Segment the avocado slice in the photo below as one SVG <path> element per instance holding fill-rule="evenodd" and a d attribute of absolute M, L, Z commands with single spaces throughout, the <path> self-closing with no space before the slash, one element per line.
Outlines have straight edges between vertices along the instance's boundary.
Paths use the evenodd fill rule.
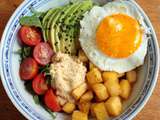
<path fill-rule="evenodd" d="M 79 8 L 81 4 L 77 2 L 78 3 L 73 4 L 65 13 L 63 16 L 62 15 L 60 21 L 58 25 L 60 31 L 58 35 L 59 35 L 60 43 L 60 47 L 61 45 L 60 50 L 61 52 L 65 53 L 66 49 L 67 49 L 66 46 L 66 41 L 67 40 L 63 39 L 66 35 L 67 34 L 65 22 L 67 18 L 68 20 L 74 12 L 75 13 Z"/>
<path fill-rule="evenodd" d="M 43 34 L 45 41 L 51 40 L 49 38 L 49 34 L 50 28 L 52 21 L 57 13 L 63 8 L 61 7 L 57 8 L 54 8 L 47 11 L 42 21 L 43 30 Z"/>
<path fill-rule="evenodd" d="M 90 10 L 91 9 L 93 5 L 92 1 L 83 1 L 83 2 L 80 8 L 77 12 L 75 17 L 73 19 L 74 19 L 73 22 L 70 23 L 74 26 L 74 30 L 72 34 L 73 42 L 73 44 L 71 46 L 71 53 L 76 54 L 77 52 L 78 46 L 79 44 L 78 43 L 79 41 L 78 40 L 80 29 L 80 20 L 84 18 L 83 17 L 84 13 Z M 72 18 L 70 19 L 72 20 Z"/>
<path fill-rule="evenodd" d="M 53 48 L 56 53 L 57 51 L 57 49 L 58 45 L 57 47 L 58 42 L 57 44 L 54 37 L 54 39 L 52 38 L 51 37 L 51 33 L 49 32 L 53 31 L 51 30 L 55 28 L 57 20 L 58 20 L 61 14 L 60 15 L 61 11 L 62 10 L 58 10 L 55 15 L 52 15 L 50 20 L 52 20 L 48 23 L 47 28 L 48 26 L 47 30 L 48 29 L 46 32 L 46 33 L 48 36 L 48 38 L 50 42 L 51 43 Z"/>
<path fill-rule="evenodd" d="M 49 11 L 48 12 L 42 22 L 47 29 L 45 30 L 44 35 L 46 40 L 50 40 L 51 43 L 55 52 L 59 52 L 67 53 L 73 55 L 75 55 L 77 51 L 78 36 L 79 34 L 80 25 L 79 23 L 82 18 L 83 18 L 83 14 L 87 11 L 92 7 L 92 1 L 90 0 L 85 0 L 81 2 L 78 2 L 80 1 L 73 3 L 69 4 L 52 11 L 53 12 Z"/>
<path fill-rule="evenodd" d="M 59 15 L 59 13 L 61 9 L 62 8 L 58 8 L 53 11 L 55 12 L 52 12 L 52 14 L 49 19 L 49 20 L 46 24 L 45 37 L 46 35 L 47 41 L 48 39 L 51 43 L 50 33 L 52 22 L 54 19 L 54 17 L 55 19 L 58 13 Z"/>
<path fill-rule="evenodd" d="M 65 11 L 67 10 L 69 6 L 65 6 L 61 8 L 55 16 L 51 17 L 52 21 L 51 20 L 51 24 L 47 25 L 50 26 L 50 31 L 48 31 L 48 35 L 54 50 L 56 52 L 60 51 L 60 42 L 58 38 L 58 33 L 59 29 L 58 31 L 58 25 L 57 25 L 59 20 L 61 16 L 64 12 Z"/>
<path fill-rule="evenodd" d="M 44 40 L 47 41 L 48 40 L 46 34 L 45 33 L 47 28 L 47 24 L 49 20 L 50 16 L 56 12 L 56 9 L 51 9 L 49 10 L 48 10 L 42 21 L 42 23 L 43 29 L 42 29 Z"/>
<path fill-rule="evenodd" d="M 61 16 L 64 12 L 65 11 L 67 10 L 69 6 L 68 5 L 63 7 L 57 12 L 57 14 L 55 16 L 51 17 L 51 21 L 49 25 L 48 23 L 48 27 L 50 27 L 50 30 L 48 30 L 48 36 L 50 40 L 55 52 L 61 51 L 60 50 L 60 42 L 58 38 L 58 32 L 55 32 L 59 29 L 57 28 L 58 24 L 57 26 L 59 20 Z"/>
<path fill-rule="evenodd" d="M 62 9 L 61 10 L 56 16 L 52 22 L 51 27 L 50 34 L 52 45 L 53 46 L 55 47 L 52 47 L 56 49 L 54 49 L 56 53 L 57 52 L 62 50 L 61 49 L 63 45 L 60 40 L 59 37 L 60 39 L 60 32 L 61 34 L 60 27 L 59 27 L 61 22 L 62 24 L 64 19 L 65 19 L 66 15 L 67 15 L 79 4 L 70 4 L 66 6 Z"/>
<path fill-rule="evenodd" d="M 64 24 L 62 29 L 64 29 L 64 31 L 62 33 L 63 36 L 61 41 L 65 42 L 63 44 L 65 45 L 63 51 L 62 52 L 74 55 L 76 54 L 77 50 L 78 37 L 79 33 L 80 25 L 79 23 L 82 18 L 83 18 L 83 14 L 87 11 L 91 9 L 92 5 L 92 2 L 90 1 L 85 1 L 81 2 L 77 8 L 78 9 L 76 9 L 65 19 Z"/>

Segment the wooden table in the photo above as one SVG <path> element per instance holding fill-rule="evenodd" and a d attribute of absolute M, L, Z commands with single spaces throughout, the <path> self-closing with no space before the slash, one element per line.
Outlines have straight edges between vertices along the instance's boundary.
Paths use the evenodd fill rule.
<path fill-rule="evenodd" d="M 159 120 L 160 118 L 160 77 L 157 79 L 159 79 L 156 87 L 152 96 L 145 107 L 143 109 L 134 119 L 135 120 Z M 0 81 L 0 119 L 3 120 L 25 120 L 25 119 L 16 109 L 11 102 L 7 96 L 1 83 Z M 137 1 L 144 9 L 150 18 L 154 26 L 160 43 L 160 0 L 137 0 Z M 1 36 L 7 22 L 9 18 L 14 11 L 23 0 L 0 0 L 0 36 Z"/>

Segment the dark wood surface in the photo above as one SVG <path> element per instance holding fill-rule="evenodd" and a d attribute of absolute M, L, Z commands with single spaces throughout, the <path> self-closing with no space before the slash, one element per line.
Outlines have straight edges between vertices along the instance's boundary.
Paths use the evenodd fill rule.
<path fill-rule="evenodd" d="M 160 118 L 160 76 L 158 81 L 156 87 L 150 99 L 147 104 L 143 109 L 134 119 L 135 120 L 159 120 Z M 0 120 L 25 120 L 25 119 L 18 111 L 13 105 L 7 96 L 5 92 L 1 82 L 0 83 Z M 160 44 L 160 0 L 137 0 L 137 1 L 143 8 L 150 18 L 153 24 L 156 31 L 159 42 Z M 2 34 L 6 24 L 9 18 L 15 10 L 23 0 L 0 0 L 0 38 Z"/>

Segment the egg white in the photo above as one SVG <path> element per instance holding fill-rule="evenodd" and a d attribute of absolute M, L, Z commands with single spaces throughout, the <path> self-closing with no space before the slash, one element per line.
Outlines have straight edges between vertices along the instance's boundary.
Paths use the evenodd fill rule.
<path fill-rule="evenodd" d="M 79 40 L 82 48 L 90 60 L 94 64 L 100 69 L 104 71 L 114 71 L 119 73 L 123 73 L 131 70 L 143 64 L 147 51 L 147 45 L 148 39 L 146 35 L 148 31 L 148 29 L 144 22 L 142 15 L 139 12 L 129 1 L 115 1 L 107 4 L 102 7 L 94 6 L 91 10 L 91 11 L 84 14 L 84 17 L 80 22 L 81 25 L 80 36 Z M 126 58 L 119 59 L 110 57 L 101 52 L 97 47 L 96 42 L 96 30 L 98 26 L 103 19 L 105 17 L 110 15 L 117 14 L 117 13 L 121 13 L 126 14 L 134 18 L 139 21 L 140 24 L 144 30 L 144 32 L 142 42 L 140 46 L 133 54 Z"/>

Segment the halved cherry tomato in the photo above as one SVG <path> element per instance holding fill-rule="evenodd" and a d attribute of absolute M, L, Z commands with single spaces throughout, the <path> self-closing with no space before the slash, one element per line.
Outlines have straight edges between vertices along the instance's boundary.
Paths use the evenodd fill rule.
<path fill-rule="evenodd" d="M 40 43 L 41 40 L 42 42 L 42 37 L 40 31 L 39 32 L 38 28 L 34 27 L 24 26 L 22 26 L 19 31 L 19 35 L 21 40 L 23 40 L 21 41 L 27 45 L 32 46 L 38 45 L 36 44 Z"/>
<path fill-rule="evenodd" d="M 49 89 L 45 94 L 44 99 L 44 103 L 45 101 L 46 106 L 54 112 L 62 111 L 61 110 L 61 108 L 57 100 L 57 98 L 55 94 L 54 94 L 52 89 Z"/>
<path fill-rule="evenodd" d="M 45 78 L 44 74 L 41 73 L 39 74 L 33 79 L 32 83 L 32 87 L 35 93 L 39 95 L 42 95 L 47 91 L 48 87 L 46 83 L 45 82 Z"/>
<path fill-rule="evenodd" d="M 29 58 L 24 59 L 21 64 L 20 67 L 20 72 L 19 70 L 21 79 L 25 80 L 29 80 L 32 79 L 37 75 L 38 71 L 38 65 L 36 61 L 32 58 L 29 57 Z"/>
<path fill-rule="evenodd" d="M 45 65 L 47 64 L 51 61 L 51 57 L 53 56 L 53 51 L 49 44 L 44 42 L 42 42 L 37 45 L 35 47 L 33 51 L 33 55 L 35 59 L 40 65 Z"/>

